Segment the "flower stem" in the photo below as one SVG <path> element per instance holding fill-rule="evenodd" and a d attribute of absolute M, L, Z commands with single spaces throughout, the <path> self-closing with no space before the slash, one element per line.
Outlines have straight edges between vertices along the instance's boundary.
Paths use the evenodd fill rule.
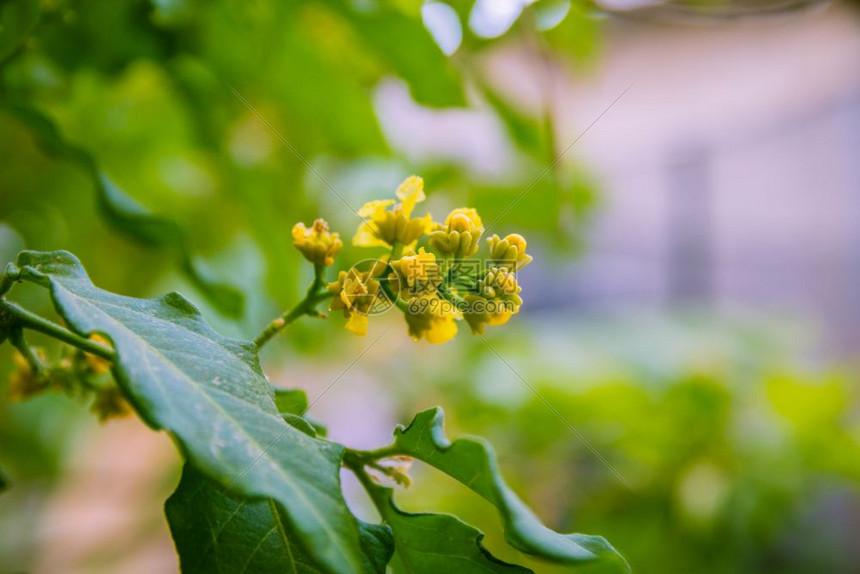
<path fill-rule="evenodd" d="M 320 315 L 315 306 L 332 297 L 333 293 L 326 291 L 325 266 L 320 264 L 315 264 L 315 278 L 309 287 L 305 297 L 295 306 L 270 322 L 264 330 L 253 340 L 258 350 L 288 325 L 297 319 L 305 315 Z"/>
<path fill-rule="evenodd" d="M 41 360 L 31 347 L 27 344 L 23 336 L 23 330 L 19 327 L 12 330 L 9 337 L 10 342 L 21 354 L 25 358 L 29 364 L 33 374 L 38 377 L 44 372 L 44 366 Z"/>
<path fill-rule="evenodd" d="M 84 351 L 111 361 L 115 360 L 116 355 L 113 350 L 102 344 L 90 340 L 67 329 L 26 310 L 13 303 L 0 299 L 0 310 L 5 310 L 17 326 L 37 331 L 78 348 Z"/>

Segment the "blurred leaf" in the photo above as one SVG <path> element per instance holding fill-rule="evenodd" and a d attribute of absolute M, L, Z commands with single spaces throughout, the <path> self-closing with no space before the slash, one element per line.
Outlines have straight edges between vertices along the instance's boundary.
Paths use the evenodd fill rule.
<path fill-rule="evenodd" d="M 486 101 L 494 110 L 514 143 L 523 151 L 542 162 L 547 158 L 546 146 L 542 123 L 535 118 L 530 117 L 505 100 L 503 96 L 492 86 L 487 82 L 482 80 L 477 83 Z"/>
<path fill-rule="evenodd" d="M 253 344 L 222 337 L 205 322 L 196 307 L 176 292 L 156 299 L 138 299 L 116 295 L 95 287 L 75 257 L 67 252 L 44 253 L 28 251 L 18 257 L 22 278 L 50 288 L 55 307 L 74 331 L 83 334 L 104 333 L 111 341 L 118 357 L 112 371 L 121 387 L 142 418 L 155 428 L 167 430 L 178 442 L 188 461 L 219 485 L 247 498 L 272 498 L 285 513 L 290 526 L 319 565 L 330 572 L 362 572 L 364 559 L 359 542 L 358 525 L 342 498 L 339 475 L 343 446 L 314 439 L 288 426 L 277 412 L 271 387 L 262 374 Z"/>
<path fill-rule="evenodd" d="M 9 488 L 9 483 L 1 469 L 0 471 L 0 494 L 1 494 Z"/>
<path fill-rule="evenodd" d="M 289 525 L 289 520 L 272 500 L 247 500 L 228 495 L 222 486 L 205 477 L 190 465 L 185 464 L 179 486 L 165 504 L 165 513 L 180 556 L 182 572 L 232 572 L 316 574 L 323 572 L 317 566 Z M 368 562 L 369 571 L 383 574 L 393 551 L 393 543 L 390 531 L 386 526 L 359 523 L 361 544 Z"/>
<path fill-rule="evenodd" d="M 533 572 L 526 568 L 506 563 L 495 558 L 481 544 L 484 534 L 452 515 L 428 513 L 406 513 L 399 509 L 393 501 L 393 490 L 375 484 L 365 483 L 383 518 L 393 531 L 395 555 L 392 562 L 393 573 L 430 574 L 444 573 L 475 574 L 490 572 L 514 574 L 524 574 Z"/>
<path fill-rule="evenodd" d="M 45 10 L 51 4 L 57 16 L 51 26 L 42 26 L 39 35 L 39 46 L 58 64 L 68 70 L 94 68 L 109 74 L 118 72 L 129 63 L 141 59 L 165 61 L 175 54 L 177 48 L 184 45 L 190 37 L 187 30 L 170 30 L 157 26 L 154 16 L 155 10 L 152 2 L 138 0 L 86 2 L 44 2 Z"/>
<path fill-rule="evenodd" d="M 24 240 L 16 230 L 4 223 L 0 223 L 0 269 L 5 268 L 6 264 L 14 261 L 18 252 L 23 250 L 25 246 Z"/>
<path fill-rule="evenodd" d="M 353 2 L 337 3 L 364 42 L 395 74 L 409 85 L 414 99 L 421 104 L 438 107 L 467 105 L 460 75 L 442 51 L 420 19 L 420 13 L 411 17 L 400 10 L 379 6 L 372 10 Z"/>
<path fill-rule="evenodd" d="M 23 43 L 39 19 L 39 0 L 6 0 L 0 4 L 0 64 L 16 51 Z"/>
<path fill-rule="evenodd" d="M 546 527 L 504 482 L 499 471 L 494 451 L 485 440 L 474 438 L 462 438 L 450 443 L 444 433 L 443 410 L 439 407 L 418 413 L 408 427 L 398 427 L 395 431 L 395 442 L 389 447 L 392 452 L 408 455 L 423 461 L 454 478 L 496 506 L 503 521 L 505 536 L 509 544 L 524 553 L 536 555 L 551 561 L 573 565 L 607 559 L 626 565 L 623 558 L 603 537 L 578 534 L 560 534 Z"/>
<path fill-rule="evenodd" d="M 7 103 L 5 109 L 29 128 L 47 153 L 67 159 L 84 168 L 92 179 L 96 190 L 98 203 L 102 213 L 115 230 L 147 245 L 171 249 L 179 259 L 182 269 L 192 282 L 219 310 L 231 316 L 241 316 L 244 305 L 244 295 L 233 287 L 217 282 L 204 267 L 199 259 L 192 255 L 186 234 L 182 228 L 172 220 L 153 214 L 113 184 L 105 174 L 100 171 L 93 157 L 85 150 L 67 141 L 48 117 L 33 108 L 21 105 Z"/>
<path fill-rule="evenodd" d="M 580 67 L 592 65 L 596 62 L 601 43 L 601 26 L 594 6 L 581 0 L 571 0 L 569 12 L 558 25 L 544 32 L 542 36 L 556 51 L 560 56 L 567 56 L 567 60 L 573 63 L 574 67 Z M 549 9 L 549 4 L 557 4 L 556 0 L 544 1 L 540 6 L 532 5 L 537 10 Z"/>

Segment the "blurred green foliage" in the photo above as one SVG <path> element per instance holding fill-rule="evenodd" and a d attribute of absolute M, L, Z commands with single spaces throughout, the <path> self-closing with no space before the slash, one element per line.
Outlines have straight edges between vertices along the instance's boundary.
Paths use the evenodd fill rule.
<path fill-rule="evenodd" d="M 247 299 L 242 322 L 218 321 L 215 307 L 205 311 L 225 333 L 248 336 L 279 310 L 295 300 L 307 273 L 288 241 L 292 223 L 324 215 L 349 239 L 358 219 L 305 164 L 305 159 L 353 209 L 369 198 L 385 196 L 409 172 L 424 175 L 434 208 L 471 204 L 493 222 L 547 166 L 558 152 L 550 118 L 516 107 L 482 74 L 482 54 L 508 42 L 537 43 L 553 57 L 580 68 L 599 55 L 600 27 L 585 4 L 538 0 L 502 37 L 480 38 L 468 25 L 474 0 L 451 0 L 464 37 L 456 53 L 446 58 L 422 22 L 420 1 L 242 2 L 238 0 L 0 0 L 0 264 L 23 248 L 74 250 L 100 286 L 127 295 L 147 295 L 185 282 L 167 248 L 146 247 L 110 225 L 99 213 L 92 178 L 79 166 L 46 153 L 31 128 L 8 110 L 24 104 L 46 115 L 130 197 L 153 212 L 177 221 L 215 278 L 242 289 Z M 383 389 L 394 396 L 403 423 L 417 410 L 440 402 L 460 431 L 483 435 L 494 443 L 513 486 L 532 485 L 533 504 L 551 527 L 604 534 L 641 572 L 851 572 L 860 558 L 847 532 L 857 533 L 859 460 L 855 389 L 843 373 L 807 374 L 789 359 L 791 349 L 768 346 L 773 334 L 703 323 L 675 327 L 587 322 L 576 328 L 538 320 L 489 341 L 636 489 L 632 493 L 478 340 L 427 359 L 415 351 L 375 370 L 386 381 L 412 381 Z M 409 160 L 389 143 L 382 129 L 375 99 L 380 83 L 392 78 L 406 86 L 417 104 L 435 109 L 479 105 L 492 110 L 519 155 L 517 177 L 489 179 L 457 161 Z M 21 529 L 19 515 L 38 516 L 33 497 L 53 482 L 87 413 L 64 397 L 44 397 L 25 404 L 0 404 L 0 465 L 16 487 L 2 495 L 1 552 L 31 553 L 33 542 L 4 535 Z M 519 209 L 504 218 L 551 254 L 577 254 L 580 231 L 600 199 L 594 181 L 582 170 L 557 170 L 536 182 Z M 506 558 L 491 508 L 476 504 L 453 482 L 428 493 L 418 482 L 402 504 L 407 510 L 452 509 L 488 533 L 488 547 Z M 298 323 L 281 345 L 284 356 L 332 357 L 345 346 L 306 334 L 341 330 L 341 325 Z M 4 393 L 9 353 L 0 353 L 0 393 Z M 549 29 L 536 32 L 560 6 L 565 17 Z M 24 291 L 22 296 L 32 309 L 47 303 Z"/>
<path fill-rule="evenodd" d="M 405 391 L 402 416 L 416 405 L 442 401 L 457 431 L 489 437 L 501 454 L 501 463 L 513 484 L 550 526 L 563 530 L 573 527 L 606 535 L 630 562 L 635 572 L 681 572 L 752 573 L 853 572 L 858 556 L 853 539 L 860 502 L 860 422 L 854 372 L 800 366 L 796 359 L 802 347 L 785 326 L 751 318 L 718 321 L 689 313 L 662 318 L 647 316 L 581 318 L 575 327 L 555 319 L 509 329 L 489 342 L 517 372 L 513 372 L 478 342 L 474 350 L 445 358 L 445 367 L 417 366 L 416 382 Z M 417 469 L 416 487 L 403 495 L 406 510 L 426 509 L 428 499 L 488 532 L 488 547 L 503 559 L 507 557 L 485 506 L 470 500 L 466 491 L 449 482 L 434 482 L 433 493 L 421 488 L 430 469 Z M 613 468 L 609 468 L 547 407 L 548 402 Z M 562 571 L 530 563 L 539 572 Z M 632 490 L 612 473 L 617 470 Z"/>

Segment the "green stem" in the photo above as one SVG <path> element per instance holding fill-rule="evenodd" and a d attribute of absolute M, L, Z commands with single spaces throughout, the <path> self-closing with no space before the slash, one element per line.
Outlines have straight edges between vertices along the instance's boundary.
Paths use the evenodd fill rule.
<path fill-rule="evenodd" d="M 20 279 L 20 269 L 10 262 L 6 267 L 2 275 L 0 275 L 0 298 L 10 291 L 15 282 Z"/>
<path fill-rule="evenodd" d="M 402 255 L 404 249 L 404 245 L 396 241 L 392 245 L 390 254 L 389 261 L 393 261 L 399 259 Z"/>
<path fill-rule="evenodd" d="M 29 363 L 34 375 L 38 377 L 44 372 L 44 366 L 41 360 L 31 347 L 25 341 L 22 328 L 18 327 L 13 329 L 9 337 L 10 342 L 21 354 Z"/>
<path fill-rule="evenodd" d="M 111 361 L 115 361 L 116 355 L 114 351 L 102 344 L 90 340 L 24 309 L 13 303 L 0 299 L 0 308 L 8 312 L 12 317 L 16 324 L 22 327 L 42 333 L 92 354 Z"/>
<path fill-rule="evenodd" d="M 389 446 L 369 451 L 365 451 L 346 448 L 344 460 L 348 467 L 347 458 L 354 464 L 358 464 L 362 467 L 366 465 L 372 465 L 375 461 L 396 456 L 406 454 L 393 446 Z"/>
<path fill-rule="evenodd" d="M 315 306 L 335 295 L 330 292 L 326 291 L 325 266 L 320 264 L 315 264 L 315 278 L 309 287 L 305 297 L 294 307 L 270 322 L 264 330 L 254 339 L 254 343 L 258 349 L 262 347 L 288 325 L 297 319 L 305 315 L 320 315 Z"/>
<path fill-rule="evenodd" d="M 343 457 L 343 465 L 351 471 L 358 479 L 362 486 L 368 494 L 382 517 L 386 516 L 385 500 L 381 495 L 381 487 L 373 481 L 364 469 L 366 462 L 357 455 L 361 452 L 347 448 Z"/>

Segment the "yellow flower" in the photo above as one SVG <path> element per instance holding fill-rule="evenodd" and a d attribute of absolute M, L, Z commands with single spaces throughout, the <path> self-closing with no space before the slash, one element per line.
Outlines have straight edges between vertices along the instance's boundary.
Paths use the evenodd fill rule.
<path fill-rule="evenodd" d="M 334 263 L 334 258 L 343 246 L 338 233 L 331 233 L 326 221 L 322 219 L 316 219 L 311 228 L 307 228 L 302 222 L 297 223 L 292 230 L 293 245 L 304 255 L 307 260 L 314 264 L 330 266 Z"/>
<path fill-rule="evenodd" d="M 353 244 L 360 247 L 390 246 L 396 243 L 409 247 L 432 228 L 432 217 L 428 214 L 422 218 L 411 218 L 412 212 L 416 204 L 424 200 L 423 179 L 416 176 L 410 176 L 396 189 L 396 195 L 400 202 L 396 204 L 395 200 L 375 200 L 367 203 L 359 209 L 358 215 L 364 220 L 353 239 Z"/>
<path fill-rule="evenodd" d="M 441 269 L 436 260 L 435 254 L 428 252 L 422 246 L 417 253 L 410 249 L 398 260 L 390 264 L 397 274 L 397 284 L 402 287 L 401 295 L 405 292 L 406 298 L 423 293 L 435 293 L 437 286 L 441 284 L 443 279 Z"/>
<path fill-rule="evenodd" d="M 495 264 L 501 267 L 507 267 L 513 271 L 518 270 L 525 266 L 532 261 L 532 257 L 526 253 L 527 242 L 523 236 L 518 234 L 509 234 L 504 239 L 500 239 L 498 235 L 494 235 L 488 239 L 490 254 L 489 259 Z"/>
<path fill-rule="evenodd" d="M 84 352 L 83 356 L 88 370 L 95 375 L 102 375 L 110 371 L 111 365 L 110 361 L 92 354 Z M 93 334 L 89 336 L 89 340 L 106 346 L 112 348 L 110 341 L 104 337 L 98 334 Z"/>
<path fill-rule="evenodd" d="M 457 257 L 467 257 L 475 253 L 478 248 L 478 242 L 484 230 L 482 221 L 475 208 L 455 208 L 447 217 L 444 225 L 437 225 L 437 229 L 430 233 L 430 245 L 441 253 L 447 255 L 453 255 Z"/>
<path fill-rule="evenodd" d="M 16 350 L 12 355 L 14 369 L 9 378 L 9 390 L 8 392 L 10 399 L 15 400 L 25 399 L 40 393 L 47 389 L 48 385 L 46 380 L 36 376 L 30 364 L 24 356 Z M 42 355 L 41 351 L 38 351 L 38 355 Z"/>
<path fill-rule="evenodd" d="M 518 284 L 514 273 L 505 267 L 490 269 L 483 279 L 478 281 L 478 293 L 471 293 L 464 296 L 465 304 L 463 311 L 463 315 L 473 332 L 483 333 L 485 325 L 496 326 L 505 324 L 514 314 L 518 313 L 523 302 L 520 296 L 522 289 Z"/>
<path fill-rule="evenodd" d="M 380 291 L 381 286 L 378 277 L 387 269 L 387 262 L 379 260 L 372 265 L 370 270 L 362 272 L 353 267 L 348 272 L 340 270 L 337 281 L 331 283 L 327 286 L 328 290 L 336 295 L 330 306 L 331 311 L 343 310 L 345 316 L 348 320 L 346 328 L 357 335 L 362 336 L 366 335 L 368 324 L 367 315 L 374 311 L 377 305 L 387 301 L 386 295 Z"/>
<path fill-rule="evenodd" d="M 434 294 L 421 294 L 411 300 L 404 313 L 408 328 L 409 335 L 416 341 L 423 339 L 433 344 L 439 344 L 447 342 L 457 334 L 457 326 L 456 322 L 457 314 L 452 305 L 448 302 Z"/>

